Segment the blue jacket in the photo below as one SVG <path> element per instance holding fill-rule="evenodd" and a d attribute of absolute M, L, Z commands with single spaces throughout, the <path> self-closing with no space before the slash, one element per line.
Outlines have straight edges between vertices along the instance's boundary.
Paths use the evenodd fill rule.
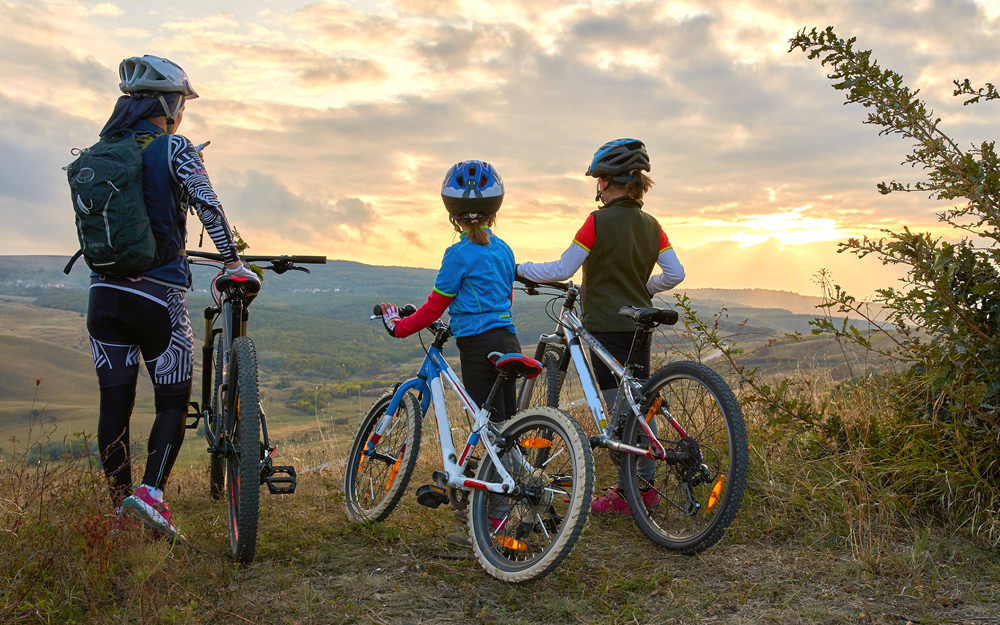
<path fill-rule="evenodd" d="M 450 327 L 455 337 L 473 336 L 495 328 L 505 328 L 515 333 L 511 310 L 515 263 L 513 253 L 507 244 L 487 229 L 491 243 L 485 246 L 472 243 L 465 236 L 446 250 L 435 284 L 434 291 L 442 296 L 453 298 L 448 309 L 450 316 Z"/>

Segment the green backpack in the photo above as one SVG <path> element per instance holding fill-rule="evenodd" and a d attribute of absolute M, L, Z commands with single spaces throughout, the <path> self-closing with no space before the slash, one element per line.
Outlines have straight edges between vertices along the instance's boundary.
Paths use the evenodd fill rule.
<path fill-rule="evenodd" d="M 67 275 L 81 254 L 90 268 L 98 273 L 122 277 L 132 277 L 156 267 L 164 256 L 167 244 L 173 239 L 183 210 L 179 212 L 167 237 L 158 243 L 152 231 L 143 196 L 142 161 L 143 151 L 157 136 L 149 134 L 137 135 L 130 130 L 103 139 L 89 148 L 74 151 L 78 156 L 66 169 L 76 216 L 76 225 L 81 248 L 72 258 L 64 270 Z"/>

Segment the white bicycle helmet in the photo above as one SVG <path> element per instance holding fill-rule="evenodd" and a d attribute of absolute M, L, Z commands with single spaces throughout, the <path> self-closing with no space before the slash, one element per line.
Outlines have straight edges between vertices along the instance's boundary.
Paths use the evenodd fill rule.
<path fill-rule="evenodd" d="M 187 99 L 197 98 L 199 94 L 192 88 L 189 78 L 182 68 L 168 59 L 149 55 L 145 55 L 141 57 L 133 57 L 123 60 L 119 66 L 120 84 L 120 90 L 127 94 L 144 93 L 180 93 Z"/>

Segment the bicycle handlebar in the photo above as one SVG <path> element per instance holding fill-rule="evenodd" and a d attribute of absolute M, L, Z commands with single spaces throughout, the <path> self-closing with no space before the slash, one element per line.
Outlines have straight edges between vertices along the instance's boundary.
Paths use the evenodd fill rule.
<path fill-rule="evenodd" d="M 248 262 L 270 262 L 277 261 L 287 263 L 312 264 L 326 264 L 327 260 L 327 256 L 273 255 L 269 256 L 261 255 L 256 256 L 245 256 L 240 259 Z M 189 250 L 185 252 L 186 256 L 211 260 L 222 261 L 223 259 L 221 255 L 217 253 L 194 250 Z"/>
<path fill-rule="evenodd" d="M 538 294 L 537 288 L 543 287 L 546 288 L 551 288 L 565 292 L 569 290 L 573 286 L 571 282 L 535 282 L 521 276 L 515 276 L 515 280 L 526 286 L 526 291 L 530 294 Z"/>

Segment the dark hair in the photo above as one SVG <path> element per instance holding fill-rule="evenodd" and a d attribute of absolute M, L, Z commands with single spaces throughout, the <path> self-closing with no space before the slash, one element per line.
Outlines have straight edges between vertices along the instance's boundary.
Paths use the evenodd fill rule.
<path fill-rule="evenodd" d="M 489 216 L 480 218 L 474 222 L 468 219 L 458 218 L 452 218 L 452 222 L 457 232 L 461 232 L 466 231 L 469 241 L 478 245 L 489 245 L 489 236 L 485 229 L 495 224 L 496 218 L 495 214 Z"/>
<path fill-rule="evenodd" d="M 630 174 L 629 180 L 625 183 L 624 188 L 627 195 L 637 200 L 641 200 L 644 196 L 654 184 L 653 180 L 639 170 L 633 170 Z"/>

